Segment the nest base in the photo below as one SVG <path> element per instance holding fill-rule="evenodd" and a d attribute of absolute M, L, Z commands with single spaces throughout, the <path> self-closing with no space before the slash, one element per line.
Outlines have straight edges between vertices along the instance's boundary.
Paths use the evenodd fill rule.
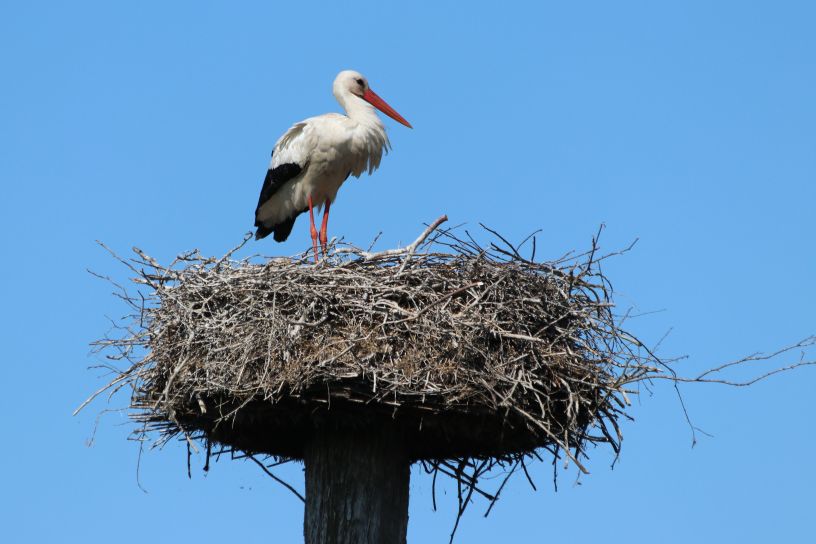
<path fill-rule="evenodd" d="M 532 433 L 527 422 L 509 410 L 492 410 L 476 406 L 463 406 L 458 411 L 447 405 L 443 411 L 424 405 L 389 404 L 381 401 L 363 402 L 326 394 L 321 398 L 291 396 L 277 402 L 254 400 L 237 406 L 227 399 L 201 398 L 207 413 L 177 415 L 177 421 L 189 434 L 205 436 L 211 442 L 227 446 L 233 450 L 292 459 L 303 460 L 309 443 L 328 429 L 349 433 L 382 432 L 393 433 L 402 440 L 411 461 L 468 457 L 485 458 L 527 453 L 539 448 L 545 438 Z"/>

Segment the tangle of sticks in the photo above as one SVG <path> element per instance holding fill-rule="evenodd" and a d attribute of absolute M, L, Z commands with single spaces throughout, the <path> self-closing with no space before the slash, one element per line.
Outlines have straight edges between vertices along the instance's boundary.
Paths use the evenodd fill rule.
<path fill-rule="evenodd" d="M 130 389 L 129 412 L 139 424 L 137 438 L 154 437 L 159 445 L 178 435 L 197 451 L 197 444 L 215 445 L 240 457 L 272 456 L 277 462 L 302 458 L 303 447 L 319 418 L 363 426 L 373 421 L 390 421 L 404 432 L 412 460 L 434 475 L 454 478 L 458 491 L 459 517 L 475 495 L 487 499 L 489 512 L 511 475 L 522 472 L 533 486 L 526 465 L 548 454 L 554 463 L 572 463 L 583 472 L 589 446 L 607 443 L 617 454 L 623 436 L 619 424 L 639 383 L 657 379 L 738 384 L 721 378 L 720 372 L 765 356 L 758 355 L 723 365 L 695 378 L 683 378 L 620 325 L 609 283 L 598 264 L 616 253 L 600 255 L 596 236 L 588 251 L 547 262 L 536 261 L 534 237 L 515 246 L 489 228 L 493 242 L 483 246 L 466 232 L 438 228 L 448 218 L 440 217 L 406 248 L 379 252 L 334 243 L 327 258 L 314 265 L 308 258 L 233 259 L 236 248 L 219 259 L 186 252 L 166 267 L 136 248 L 131 259 L 118 258 L 135 274 L 136 294 L 117 284 L 117 293 L 133 311 L 114 334 L 94 344 L 112 359 L 127 362 L 110 366 L 116 376 L 99 393 Z M 479 478 L 497 469 L 507 474 L 495 491 L 483 490 Z M 784 350 L 806 348 L 816 341 L 810 338 Z M 795 366 L 814 363 L 801 359 Z"/>

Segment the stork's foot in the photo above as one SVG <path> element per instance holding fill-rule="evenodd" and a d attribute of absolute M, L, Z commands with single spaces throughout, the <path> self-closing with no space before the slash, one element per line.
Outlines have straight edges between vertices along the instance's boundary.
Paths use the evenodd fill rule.
<path fill-rule="evenodd" d="M 320 241 L 323 254 L 324 258 L 328 256 L 327 241 L 327 227 L 331 202 L 327 199 L 325 203 L 324 214 L 321 227 L 320 234 Z"/>
<path fill-rule="evenodd" d="M 311 235 L 313 247 L 314 259 L 314 260 L 316 264 L 319 260 L 318 250 L 317 239 L 317 231 L 314 229 L 312 229 L 312 237 Z"/>
<path fill-rule="evenodd" d="M 324 258 L 328 256 L 327 241 L 327 236 L 325 232 L 326 231 L 321 231 L 320 234 L 319 238 L 322 252 L 322 254 Z"/>

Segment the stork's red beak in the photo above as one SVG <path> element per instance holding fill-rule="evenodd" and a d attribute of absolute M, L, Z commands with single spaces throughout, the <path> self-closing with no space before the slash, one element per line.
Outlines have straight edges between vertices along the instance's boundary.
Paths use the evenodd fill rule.
<path fill-rule="evenodd" d="M 380 97 L 370 89 L 367 89 L 364 93 L 362 98 L 371 104 L 382 112 L 398 122 L 412 129 L 412 125 L 391 107 Z"/>

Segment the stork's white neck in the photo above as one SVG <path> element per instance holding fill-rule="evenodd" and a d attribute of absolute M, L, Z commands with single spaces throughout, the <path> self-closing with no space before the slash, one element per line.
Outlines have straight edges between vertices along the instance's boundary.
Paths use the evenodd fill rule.
<path fill-rule="evenodd" d="M 388 151 L 390 145 L 384 125 L 376 112 L 375 107 L 353 93 L 341 90 L 340 92 L 335 91 L 335 97 L 344 109 L 351 126 L 346 125 L 351 129 L 350 139 L 350 156 L 353 160 L 349 167 L 351 174 L 357 177 L 364 171 L 373 172 L 379 165 L 383 153 Z"/>
<path fill-rule="evenodd" d="M 343 92 L 336 95 L 337 100 L 344 109 L 348 117 L 367 128 L 373 128 L 384 132 L 384 126 L 375 109 L 372 105 L 355 94 L 348 92 Z"/>

